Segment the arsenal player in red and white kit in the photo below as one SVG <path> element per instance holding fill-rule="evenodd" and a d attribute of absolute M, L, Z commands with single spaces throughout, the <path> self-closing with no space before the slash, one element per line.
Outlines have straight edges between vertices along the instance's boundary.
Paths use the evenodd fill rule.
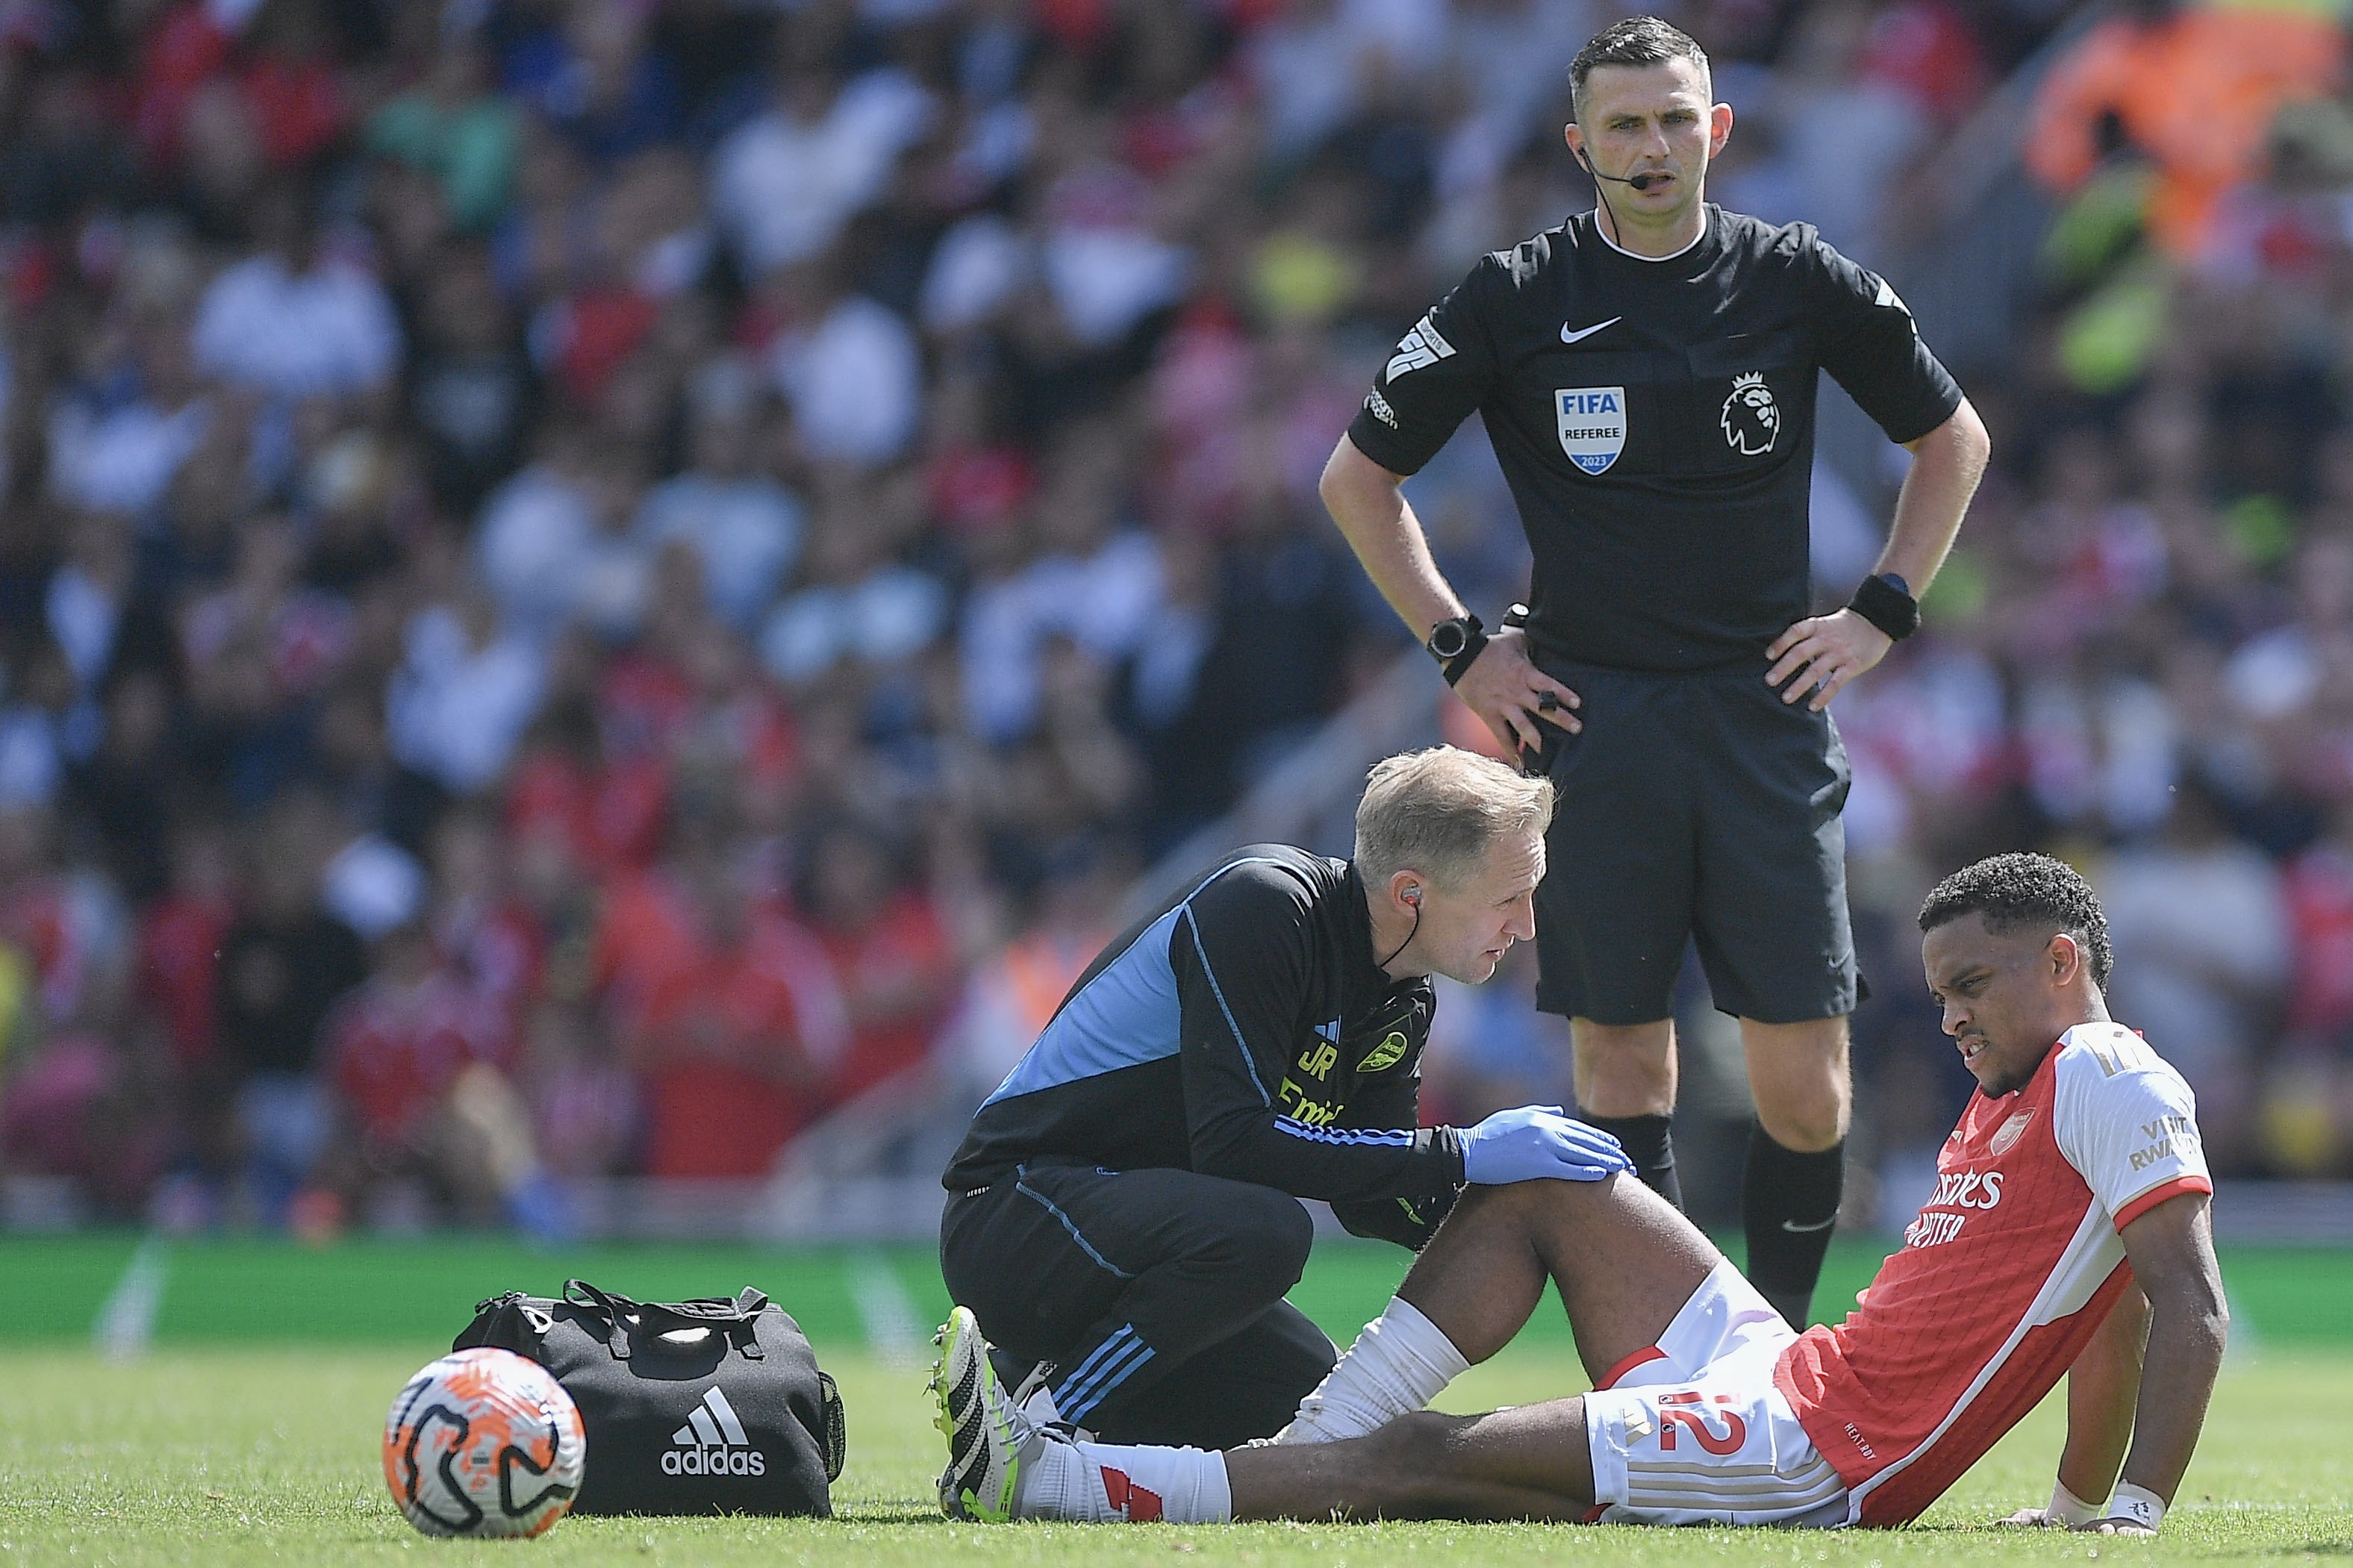
<path fill-rule="evenodd" d="M 1389 1303 L 1271 1445 L 1218 1453 L 1095 1444 L 1013 1405 L 996 1385 L 977 1334 L 961 1316 L 943 1331 L 939 1393 L 952 1443 L 943 1505 L 962 1517 L 1215 1520 L 1347 1517 L 1553 1518 L 1651 1523 L 1904 1524 L 1922 1512 L 2065 1376 L 2070 1422 L 2050 1502 L 2002 1521 L 2133 1533 L 2156 1531 L 2190 1460 L 2222 1352 L 2228 1321 L 2210 1231 L 2211 1191 L 2189 1088 L 2148 1043 L 2105 1015 L 2110 945 L 2098 900 L 2076 872 L 2045 856 L 2008 854 L 1967 868 L 1940 883 L 1920 912 L 1926 978 L 1978 1090 L 1943 1149 L 1935 1193 L 1845 1322 L 1794 1333 L 1695 1227 L 1631 1179 L 1533 1182 L 1466 1193 Z M 1422 1408 L 1453 1374 L 1497 1352 L 1527 1319 L 1548 1280 L 1557 1283 L 1595 1392 L 1481 1415 L 1441 1416 Z"/>

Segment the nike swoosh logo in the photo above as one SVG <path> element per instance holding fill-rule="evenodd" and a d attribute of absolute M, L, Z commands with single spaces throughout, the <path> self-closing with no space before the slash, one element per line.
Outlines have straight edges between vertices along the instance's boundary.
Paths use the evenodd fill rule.
<path fill-rule="evenodd" d="M 1837 1216 L 1834 1213 L 1831 1217 L 1818 1223 L 1801 1226 L 1790 1221 L 1782 1221 L 1782 1227 L 1787 1233 L 1800 1234 L 1820 1231 L 1827 1228 L 1834 1224 Z"/>
<path fill-rule="evenodd" d="M 1562 326 L 1560 333 L 1561 342 L 1565 344 L 1572 344 L 1600 331 L 1622 320 L 1622 316 L 1611 318 L 1602 322 L 1579 330 L 1572 331 L 1566 323 Z"/>

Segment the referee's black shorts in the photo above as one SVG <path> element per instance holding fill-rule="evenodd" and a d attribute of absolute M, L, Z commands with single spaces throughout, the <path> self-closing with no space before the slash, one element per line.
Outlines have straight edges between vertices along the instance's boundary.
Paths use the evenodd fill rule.
<path fill-rule="evenodd" d="M 1851 783 L 1846 753 L 1830 714 L 1783 702 L 1759 669 L 1703 674 L 1648 674 L 1577 664 L 1539 654 L 1539 666 L 1581 696 L 1582 732 L 1568 736 L 1547 726 L 1544 764 L 1559 791 L 1544 880 L 1536 895 L 1539 1009 L 1618 1026 L 1666 1019 L 1687 939 L 1694 942 L 1718 1009 L 1765 1023 L 1796 1023 L 1851 1014 L 1860 991 L 1846 897 L 1841 811 Z"/>

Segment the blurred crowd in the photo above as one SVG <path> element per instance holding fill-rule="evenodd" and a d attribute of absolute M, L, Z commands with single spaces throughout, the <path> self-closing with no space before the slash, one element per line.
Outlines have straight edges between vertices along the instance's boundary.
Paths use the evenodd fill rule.
<path fill-rule="evenodd" d="M 998 1079 L 1107 935 L 1134 879 L 1410 648 L 1321 513 L 1314 479 L 1395 336 L 1476 258 L 1590 203 L 1557 144 L 1569 57 L 1618 6 L 1546 0 L 24 0 L 0 12 L 0 1167 L 10 1193 L 71 1189 L 83 1211 L 184 1227 L 513 1222 L 561 1231 L 574 1184 L 611 1175 L 745 1181 L 817 1165 L 930 1174 L 962 1111 Z M 2203 243 L 2168 227 L 2160 142 L 2080 69 L 2045 108 L 2088 128 L 2077 163 L 2041 172 L 2061 210 L 2038 311 L 2003 363 L 1955 366 L 1995 426 L 1999 463 L 1920 638 L 1845 697 L 1860 936 L 1880 994 L 1859 1023 L 1868 1141 L 1894 1161 L 1947 1110 L 1953 1075 L 1915 999 L 1906 901 L 1962 855 L 2037 842 L 2097 864 L 2118 928 L 2120 1011 L 2192 1068 L 2221 1165 L 2342 1169 L 2353 1098 L 2353 436 L 2337 433 L 2353 259 L 2353 119 L 2331 100 L 2337 53 L 2305 51 L 2257 116 L 2318 117 L 2298 141 L 2253 133 Z M 1740 127 L 1713 194 L 1885 266 L 1923 237 L 1902 192 L 2022 60 L 2085 47 L 2060 0 L 1719 0 L 1664 7 L 1709 47 Z M 1434 1115 L 1559 1093 L 1566 1068 L 1520 978 L 1453 999 L 1430 1075 Z M 1525 592 L 1525 545 L 1474 423 L 1411 490 L 1466 598 L 1494 609 Z"/>
<path fill-rule="evenodd" d="M 1874 1083 L 1873 1137 L 1915 1185 L 1964 1085 L 1943 1053 L 1922 1052 L 1935 1017 L 1915 981 L 1910 914 L 1933 876 L 1978 854 L 2040 846 L 2079 864 L 2104 896 L 2117 954 L 2111 1007 L 2186 1071 L 2217 1170 L 2296 1177 L 2353 1174 L 2353 119 L 2343 26 L 2316 7 L 2205 7 L 2136 0 L 2060 40 L 2039 80 L 2021 142 L 2030 180 L 2052 212 L 2009 364 L 1965 379 L 1994 433 L 1998 459 L 1928 605 L 1926 631 L 1841 699 L 1838 711 L 1856 772 L 1847 820 L 1860 936 L 1882 994 L 1858 1017 L 1857 1063 Z"/>

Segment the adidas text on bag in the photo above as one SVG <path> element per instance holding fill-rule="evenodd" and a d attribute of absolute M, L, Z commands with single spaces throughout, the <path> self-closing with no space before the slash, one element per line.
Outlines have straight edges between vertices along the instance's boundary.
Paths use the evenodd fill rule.
<path fill-rule="evenodd" d="M 760 1476 L 765 1473 L 765 1458 L 750 1441 L 721 1388 L 710 1388 L 688 1419 L 672 1436 L 672 1448 L 662 1456 L 661 1468 L 669 1475 L 719 1475 Z"/>

